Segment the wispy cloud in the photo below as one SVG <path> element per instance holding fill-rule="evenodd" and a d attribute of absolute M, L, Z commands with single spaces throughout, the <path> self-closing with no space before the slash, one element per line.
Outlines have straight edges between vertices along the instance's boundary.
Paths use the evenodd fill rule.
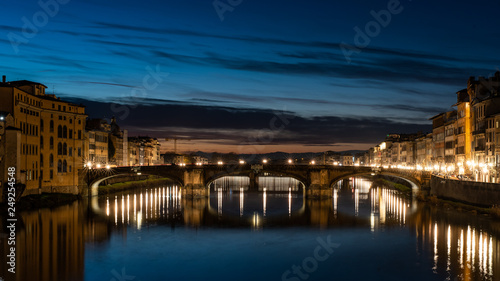
<path fill-rule="evenodd" d="M 271 119 L 276 121 L 276 111 L 265 109 L 243 108 L 206 106 L 186 103 L 182 104 L 162 101 L 140 103 L 131 112 L 127 119 L 119 121 L 121 126 L 130 129 L 131 133 L 147 134 L 161 138 L 176 136 L 187 136 L 193 139 L 214 140 L 225 140 L 229 144 L 239 143 L 244 144 L 253 143 L 260 132 L 269 132 Z M 375 143 L 379 141 L 389 132 L 406 133 L 430 130 L 430 125 L 424 125 L 412 123 L 402 123 L 378 117 L 364 118 L 328 116 L 319 116 L 307 118 L 292 112 L 282 112 L 290 121 L 281 132 L 272 137 L 275 144 L 318 145 L 327 145 L 339 143 Z M 109 118 L 112 116 L 102 116 L 102 112 L 109 112 L 110 103 L 100 102 L 79 99 L 73 102 L 86 104 L 90 117 L 105 117 Z M 148 121 L 155 119 L 154 124 Z M 171 120 L 176 120 L 174 125 Z"/>

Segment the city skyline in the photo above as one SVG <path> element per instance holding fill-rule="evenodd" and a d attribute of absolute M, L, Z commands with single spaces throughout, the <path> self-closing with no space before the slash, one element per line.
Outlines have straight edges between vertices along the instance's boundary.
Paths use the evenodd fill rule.
<path fill-rule="evenodd" d="M 500 4 L 492 1 L 481 1 L 474 5 L 458 2 L 435 3 L 416 1 L 362 1 L 339 4 L 319 2 L 307 3 L 289 2 L 285 5 L 260 1 L 193 1 L 176 3 L 155 1 L 137 2 L 55 1 L 9 2 L 5 4 L 9 14 L 3 17 L 0 24 L 4 35 L 0 43 L 2 61 L 1 72 L 9 81 L 25 79 L 45 84 L 50 92 L 64 99 L 87 105 L 86 112 L 93 118 L 117 117 L 120 125 L 130 131 L 131 135 L 146 135 L 159 138 L 180 138 L 179 150 L 246 153 L 287 152 L 312 152 L 334 150 L 366 149 L 381 141 L 387 133 L 431 132 L 429 117 L 449 109 L 456 99 L 456 92 L 464 88 L 469 76 L 492 76 L 500 64 L 496 54 L 499 38 L 494 15 Z M 170 147 L 171 143 L 162 142 L 162 147 Z"/>

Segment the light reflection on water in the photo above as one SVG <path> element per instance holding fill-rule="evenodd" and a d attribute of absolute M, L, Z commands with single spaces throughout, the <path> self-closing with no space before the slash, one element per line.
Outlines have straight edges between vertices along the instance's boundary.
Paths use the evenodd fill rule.
<path fill-rule="evenodd" d="M 308 242 L 332 234 L 342 246 L 310 280 L 322 280 L 334 273 L 339 278 L 348 273 L 351 279 L 374 277 L 389 279 L 424 280 L 499 280 L 494 274 L 500 269 L 498 234 L 500 224 L 496 221 L 470 214 L 439 209 L 417 202 L 392 190 L 372 186 L 371 180 L 356 178 L 337 183 L 332 191 L 332 198 L 324 200 L 304 200 L 300 186 L 289 186 L 290 182 L 284 179 L 277 185 L 267 187 L 260 192 L 250 190 L 240 178 L 236 184 L 228 181 L 226 186 L 221 182 L 212 190 L 209 198 L 192 200 L 181 197 L 180 187 L 173 185 L 131 191 L 99 198 L 91 209 L 84 201 L 53 209 L 44 209 L 21 213 L 22 225 L 17 232 L 17 266 L 27 270 L 19 270 L 14 279 L 2 268 L 1 277 L 11 280 L 111 280 L 114 276 L 109 272 L 125 267 L 141 280 L 161 280 L 162 267 L 181 272 L 190 278 L 201 277 L 191 271 L 188 262 L 198 264 L 197 251 L 208 257 L 228 256 L 228 263 L 232 262 L 231 255 L 239 254 L 239 258 L 255 254 L 255 249 L 273 249 L 274 253 L 252 260 L 252 265 L 268 270 L 257 274 L 250 270 L 241 280 L 262 279 L 261 273 L 280 281 L 282 271 L 312 254 Z M 215 274 L 209 267 L 205 268 L 206 280 L 210 280 L 210 276 L 218 276 L 220 280 L 233 280 L 234 273 L 246 270 L 235 265 L 238 270 Z M 349 262 L 351 255 L 358 257 L 369 256 L 374 253 L 365 272 L 354 269 L 357 265 Z M 408 259 L 406 264 L 391 267 L 389 271 L 369 270 L 370 266 L 383 269 L 388 262 L 379 255 L 391 257 L 395 260 Z M 179 252 L 173 262 L 175 267 L 152 258 L 166 255 L 165 249 Z M 217 237 L 224 237 L 226 247 L 212 243 Z M 4 265 L 8 246 L 3 242 L 3 252 L 0 261 Z M 292 244 L 301 249 L 285 255 Z M 172 281 L 182 276 L 172 273 Z M 148 268 L 146 274 L 140 270 L 144 267 Z M 393 278 L 402 274 L 409 274 L 399 278 Z M 287 237 L 276 241 L 275 237 Z"/>

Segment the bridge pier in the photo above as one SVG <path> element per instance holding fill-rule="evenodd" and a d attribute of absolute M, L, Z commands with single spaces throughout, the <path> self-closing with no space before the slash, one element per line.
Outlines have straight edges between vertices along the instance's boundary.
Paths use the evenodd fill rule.
<path fill-rule="evenodd" d="M 307 199 L 322 199 L 331 198 L 333 195 L 333 190 L 330 186 L 326 185 L 313 184 L 308 187 L 310 188 L 306 188 L 306 192 L 305 194 Z"/>
<path fill-rule="evenodd" d="M 331 176 L 328 169 L 316 169 L 315 170 L 311 170 L 309 174 L 310 184 L 309 188 L 306 189 L 306 198 L 331 198 L 333 195 L 332 188 L 330 185 L 330 180 Z"/>
<path fill-rule="evenodd" d="M 207 197 L 209 193 L 209 189 L 205 186 L 204 175 L 204 169 L 192 169 L 184 171 L 184 186 L 182 189 L 182 196 L 186 198 L 194 198 Z"/>
<path fill-rule="evenodd" d="M 194 184 L 189 184 L 181 188 L 182 192 L 182 196 L 185 198 L 195 198 L 208 197 L 209 193 L 209 190 L 204 185 Z"/>
<path fill-rule="evenodd" d="M 258 177 L 255 172 L 254 173 L 253 171 L 249 173 L 249 190 L 252 191 L 258 191 Z"/>

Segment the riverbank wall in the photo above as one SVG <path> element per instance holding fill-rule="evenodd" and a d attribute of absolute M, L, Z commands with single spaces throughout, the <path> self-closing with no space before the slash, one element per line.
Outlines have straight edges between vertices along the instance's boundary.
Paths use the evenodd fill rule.
<path fill-rule="evenodd" d="M 500 184 L 470 181 L 466 181 L 451 179 L 435 176 L 433 175 L 431 178 L 430 195 L 433 195 L 441 199 L 446 199 L 483 207 L 490 207 L 494 205 L 500 205 Z"/>

